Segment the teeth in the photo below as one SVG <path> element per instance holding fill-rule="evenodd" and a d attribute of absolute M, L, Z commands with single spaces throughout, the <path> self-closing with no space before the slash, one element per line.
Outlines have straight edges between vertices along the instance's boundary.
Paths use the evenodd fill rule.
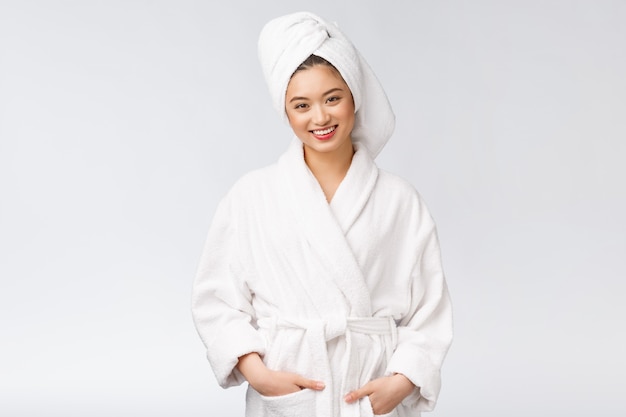
<path fill-rule="evenodd" d="M 326 135 L 330 133 L 335 130 L 335 126 L 322 130 L 312 130 L 313 134 L 318 135 Z"/>

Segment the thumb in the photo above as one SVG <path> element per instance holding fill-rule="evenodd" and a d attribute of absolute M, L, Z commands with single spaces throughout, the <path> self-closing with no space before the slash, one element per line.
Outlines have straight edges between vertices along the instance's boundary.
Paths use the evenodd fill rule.
<path fill-rule="evenodd" d="M 369 386 L 369 383 L 356 390 L 354 390 L 348 393 L 344 398 L 344 400 L 348 403 L 352 403 L 372 393 L 372 391 Z"/>
<path fill-rule="evenodd" d="M 305 377 L 301 377 L 297 380 L 296 384 L 301 387 L 319 391 L 324 389 L 325 388 L 325 384 L 321 381 L 317 381 L 304 378 Z"/>

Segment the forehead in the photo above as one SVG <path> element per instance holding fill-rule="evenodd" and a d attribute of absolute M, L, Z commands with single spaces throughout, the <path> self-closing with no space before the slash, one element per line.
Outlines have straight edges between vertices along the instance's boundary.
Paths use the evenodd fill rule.
<path fill-rule="evenodd" d="M 325 65 L 317 65 L 310 68 L 297 71 L 292 77 L 288 83 L 286 96 L 298 96 L 302 95 L 308 97 L 309 95 L 322 94 L 330 89 L 336 88 L 340 88 L 349 92 L 349 88 L 337 70 L 332 67 Z"/>

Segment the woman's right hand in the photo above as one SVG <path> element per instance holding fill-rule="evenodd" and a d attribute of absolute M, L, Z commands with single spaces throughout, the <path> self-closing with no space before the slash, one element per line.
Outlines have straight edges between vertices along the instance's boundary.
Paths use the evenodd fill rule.
<path fill-rule="evenodd" d="M 325 386 L 324 382 L 308 379 L 300 375 L 288 372 L 274 371 L 267 368 L 257 353 L 253 352 L 239 358 L 237 367 L 253 388 L 260 394 L 266 396 L 280 396 L 295 392 L 304 389 L 323 390 Z"/>
<path fill-rule="evenodd" d="M 262 395 L 267 396 L 280 396 L 295 392 L 304 389 L 323 390 L 325 386 L 323 382 L 307 379 L 300 375 L 292 373 L 277 371 L 273 371 L 266 368 L 266 372 L 259 378 L 253 382 L 249 381 L 253 388 Z"/>

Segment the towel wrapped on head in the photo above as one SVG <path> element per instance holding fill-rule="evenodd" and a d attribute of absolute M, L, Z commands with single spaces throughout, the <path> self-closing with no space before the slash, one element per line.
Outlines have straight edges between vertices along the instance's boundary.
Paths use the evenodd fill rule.
<path fill-rule="evenodd" d="M 267 23 L 261 32 L 258 45 L 259 58 L 268 87 L 276 110 L 287 120 L 285 109 L 285 97 L 288 83 L 296 69 L 311 55 L 316 55 L 330 62 L 339 72 L 350 89 L 354 100 L 355 108 L 355 124 L 351 135 L 353 142 L 364 145 L 373 157 L 377 156 L 391 136 L 395 127 L 395 116 L 383 88 L 370 67 L 350 41 L 335 24 L 326 22 L 319 17 L 309 12 L 298 12 L 274 19 Z"/>

